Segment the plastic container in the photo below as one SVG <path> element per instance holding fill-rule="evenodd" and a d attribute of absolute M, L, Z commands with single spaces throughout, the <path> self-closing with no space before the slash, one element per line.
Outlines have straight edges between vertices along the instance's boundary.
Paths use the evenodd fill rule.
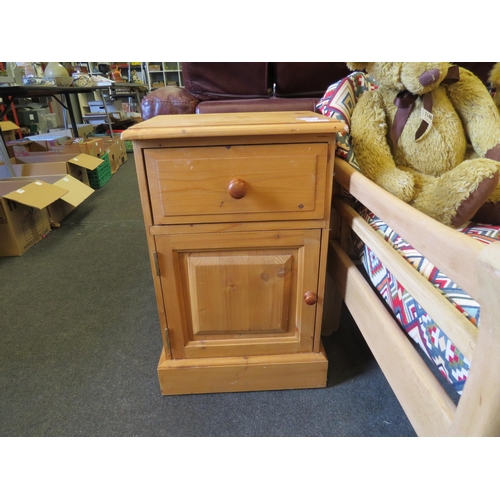
<path fill-rule="evenodd" d="M 112 175 L 111 165 L 109 159 L 108 153 L 106 153 L 100 158 L 105 161 L 92 171 L 88 172 L 89 183 L 91 188 L 95 189 L 99 189 L 102 187 L 111 179 Z"/>

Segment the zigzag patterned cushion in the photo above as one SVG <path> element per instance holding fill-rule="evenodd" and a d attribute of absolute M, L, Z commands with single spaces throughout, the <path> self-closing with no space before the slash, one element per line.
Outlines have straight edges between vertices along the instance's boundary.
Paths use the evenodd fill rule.
<path fill-rule="evenodd" d="M 362 245 L 360 249 L 362 263 L 372 282 L 409 336 L 415 341 L 435 365 L 446 380 L 452 384 L 457 393 L 461 395 L 470 367 L 470 361 L 464 356 L 413 297 L 409 294 L 368 247 Z M 417 270 L 425 277 L 474 324 L 479 324 L 480 316 L 480 305 L 475 301 L 424 257 L 400 237 L 386 224 L 364 207 L 359 206 L 357 212 Z M 500 227 L 472 223 L 459 231 L 485 244 L 500 240 Z"/>
<path fill-rule="evenodd" d="M 317 105 L 317 110 L 326 116 L 333 117 L 345 123 L 349 130 L 351 122 L 351 114 L 359 98 L 364 92 L 374 90 L 378 88 L 378 84 L 370 76 L 360 72 L 354 72 L 341 80 L 331 85 Z M 337 133 L 336 142 L 336 155 L 342 158 L 358 170 L 360 170 L 351 145 L 350 131 Z"/>

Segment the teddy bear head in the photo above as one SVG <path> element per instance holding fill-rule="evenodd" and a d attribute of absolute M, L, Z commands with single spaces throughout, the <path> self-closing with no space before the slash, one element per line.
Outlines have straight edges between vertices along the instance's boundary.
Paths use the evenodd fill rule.
<path fill-rule="evenodd" d="M 347 65 L 352 71 L 360 70 L 365 71 L 378 82 L 380 86 L 388 89 L 392 89 L 398 92 L 406 90 L 416 95 L 421 95 L 429 92 L 440 85 L 447 76 L 450 68 L 453 64 L 445 62 L 348 62 Z"/>

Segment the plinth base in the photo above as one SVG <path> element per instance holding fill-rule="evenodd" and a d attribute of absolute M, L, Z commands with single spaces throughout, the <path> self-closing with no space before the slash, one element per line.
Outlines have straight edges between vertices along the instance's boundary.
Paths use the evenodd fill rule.
<path fill-rule="evenodd" d="M 323 347 L 319 353 L 308 353 L 256 356 L 173 360 L 167 359 L 163 349 L 158 366 L 158 374 L 162 395 L 171 395 L 232 392 L 317 388 L 326 387 L 328 362 Z"/>

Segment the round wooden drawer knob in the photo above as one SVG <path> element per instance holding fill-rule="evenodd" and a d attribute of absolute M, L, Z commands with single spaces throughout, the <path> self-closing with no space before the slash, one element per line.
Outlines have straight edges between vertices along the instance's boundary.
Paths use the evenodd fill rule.
<path fill-rule="evenodd" d="M 309 291 L 304 294 L 304 299 L 306 304 L 309 305 L 313 305 L 317 303 L 317 297 L 316 293 L 312 292 L 313 291 Z"/>
<path fill-rule="evenodd" d="M 235 199 L 240 199 L 244 197 L 247 193 L 247 186 L 246 182 L 238 178 L 231 180 L 228 187 L 228 191 L 230 196 Z"/>

